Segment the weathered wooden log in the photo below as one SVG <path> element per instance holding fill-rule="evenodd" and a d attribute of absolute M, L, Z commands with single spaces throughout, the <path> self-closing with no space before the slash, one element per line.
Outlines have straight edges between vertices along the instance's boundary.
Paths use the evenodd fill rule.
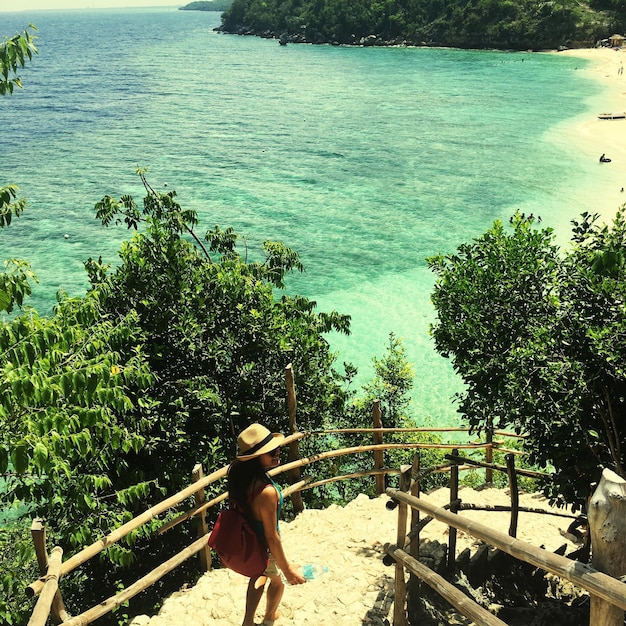
<path fill-rule="evenodd" d="M 428 524 L 435 519 L 431 516 L 427 516 L 419 521 L 415 526 L 407 535 L 407 539 L 411 544 L 419 540 L 419 534 Z M 460 509 L 461 505 L 461 501 L 457 499 L 456 501 L 445 504 L 442 508 L 449 510 L 452 504 L 456 504 Z"/>
<path fill-rule="evenodd" d="M 509 487 L 511 502 L 511 514 L 509 530 L 509 535 L 516 538 L 518 521 L 519 499 L 519 495 L 516 469 L 514 463 L 514 455 L 507 455 L 506 457 L 508 480 L 509 478 Z"/>
<path fill-rule="evenodd" d="M 384 468 L 380 470 L 374 470 L 364 471 L 341 475 L 318 481 L 312 482 L 310 476 L 283 489 L 283 495 L 286 497 L 294 493 L 305 489 L 309 489 L 331 483 L 353 478 L 371 476 L 378 474 L 397 474 L 401 471 L 396 468 Z M 183 512 L 159 528 L 158 535 L 163 534 L 183 522 L 197 514 L 206 510 L 228 498 L 228 493 L 224 492 L 215 498 L 199 505 L 197 505 L 187 511 Z M 281 466 L 268 472 L 271 476 L 278 475 L 281 471 Z M 319 460 L 317 457 L 314 459 L 308 459 L 308 461 Z"/>
<path fill-rule="evenodd" d="M 208 541 L 206 547 L 198 553 L 203 571 L 210 571 L 212 566 L 211 553 Z M 196 514 L 198 524 L 197 537 L 208 536 L 208 527 L 203 510 Z M 202 479 L 204 475 L 201 464 L 197 463 L 194 467 L 192 473 L 192 482 L 197 482 Z M 200 488 L 194 495 L 194 499 L 196 506 L 201 506 L 206 500 L 204 488 Z"/>
<path fill-rule="evenodd" d="M 471 598 L 435 572 L 404 551 L 392 545 L 386 544 L 384 548 L 386 553 L 393 557 L 396 561 L 402 563 L 415 575 L 427 584 L 460 612 L 475 623 L 484 626 L 508 626 L 504 622 L 476 603 Z"/>
<path fill-rule="evenodd" d="M 120 540 L 133 530 L 144 524 L 163 512 L 188 498 L 193 496 L 198 489 L 203 488 L 225 476 L 228 468 L 224 467 L 212 473 L 186 488 L 149 509 L 112 532 L 101 540 L 95 542 L 71 557 L 63 563 L 61 575 L 65 575 L 84 563 L 91 558 Z M 26 593 L 31 597 L 41 592 L 44 582 L 40 579 L 27 586 Z"/>
<path fill-rule="evenodd" d="M 396 561 L 395 572 L 394 606 L 393 619 L 393 626 L 406 626 L 407 622 L 406 605 L 406 586 L 403 562 Z M 406 540 L 407 529 L 408 509 L 406 503 L 400 502 L 398 509 L 397 540 L 397 544 L 400 548 L 404 548 L 404 544 Z M 403 492 L 409 492 L 411 481 L 411 466 L 402 465 L 400 475 L 400 490 Z"/>
<path fill-rule="evenodd" d="M 39 569 L 42 576 L 47 576 L 49 563 L 46 545 L 46 530 L 45 525 L 42 519 L 36 517 L 31 524 L 31 534 L 34 546 Z M 58 624 L 69 618 L 60 592 L 57 588 L 53 598 L 50 610 L 51 617 L 54 624 Z M 60 557 L 59 562 L 59 567 L 62 560 Z"/>
<path fill-rule="evenodd" d="M 410 530 L 405 539 L 405 544 L 404 549 L 407 550 L 407 542 L 410 556 L 414 559 L 419 562 L 420 538 L 419 531 L 420 517 L 420 511 L 411 508 Z M 420 479 L 419 481 L 421 458 L 419 449 L 414 455 L 411 470 L 410 495 L 419 499 L 420 493 Z M 408 601 L 407 614 L 409 622 L 411 618 L 410 611 L 411 604 L 419 597 L 420 589 L 419 578 L 410 570 L 407 592 Z M 411 539 L 412 535 L 415 539 Z"/>
<path fill-rule="evenodd" d="M 407 536 L 407 539 L 410 543 L 410 555 L 417 560 L 419 560 L 419 535 L 420 511 L 415 509 L 411 509 L 411 530 Z M 419 476 L 421 459 L 419 450 L 414 456 L 411 472 L 412 477 Z M 411 496 L 419 498 L 420 494 L 420 482 L 418 478 L 411 481 L 410 492 Z M 416 537 L 416 541 L 411 541 L 409 537 L 415 531 Z"/>
<path fill-rule="evenodd" d="M 334 482 L 338 482 L 347 479 L 371 476 L 379 474 L 398 474 L 401 470 L 392 468 L 387 468 L 380 470 L 371 470 L 356 472 L 348 474 L 344 474 L 313 482 L 306 482 L 308 483 L 301 488 L 303 489 L 309 489 L 325 485 Z"/>
<path fill-rule="evenodd" d="M 450 478 L 450 483 L 449 508 L 451 513 L 455 514 L 458 509 L 458 503 L 459 475 L 458 466 L 454 465 L 451 469 Z M 456 549 L 457 531 L 455 526 L 449 527 L 448 546 L 448 551 L 447 566 L 450 571 L 454 568 L 454 564 L 456 559 Z M 455 448 L 452 452 L 452 456 L 458 456 L 458 450 Z"/>
<path fill-rule="evenodd" d="M 488 421 L 489 426 L 486 430 L 486 443 L 488 444 L 485 450 L 485 464 L 490 466 L 493 462 L 493 439 L 494 433 L 491 418 Z M 487 467 L 485 473 L 485 480 L 488 485 L 493 484 L 493 470 L 491 467 Z"/>
<path fill-rule="evenodd" d="M 177 525 L 199 513 L 203 513 L 208 509 L 228 498 L 228 492 L 225 492 L 210 500 L 195 506 L 191 509 L 180 514 L 159 528 L 157 532 L 158 535 L 163 534 Z"/>
<path fill-rule="evenodd" d="M 494 464 L 490 464 L 463 457 L 456 455 L 446 454 L 444 457 L 456 463 L 462 463 L 479 467 L 495 469 L 502 472 L 506 473 L 509 469 L 505 466 Z M 548 475 L 544 472 L 539 472 L 531 470 L 517 469 L 517 474 L 533 478 L 538 478 Z M 505 451 L 511 455 L 515 452 L 513 451 Z"/>
<path fill-rule="evenodd" d="M 409 433 L 420 432 L 469 432 L 472 430 L 467 427 L 387 427 L 382 429 L 384 433 L 400 433 L 405 432 Z M 327 429 L 310 431 L 306 434 L 314 435 L 321 434 L 348 433 L 363 433 L 372 432 L 378 429 L 369 428 L 347 428 Z M 505 431 L 498 430 L 493 433 L 499 436 L 518 439 L 526 439 L 528 436 Z"/>
<path fill-rule="evenodd" d="M 511 506 L 507 505 L 483 505 L 472 503 L 461 502 L 461 500 L 457 500 L 453 503 L 457 506 L 457 511 L 482 511 L 505 512 L 511 512 Z M 522 512 L 559 517 L 570 519 L 575 519 L 579 516 L 568 513 L 548 510 L 540 508 L 526 507 L 518 507 L 518 512 Z M 429 523 L 434 520 L 430 515 L 419 522 L 419 516 L 417 523 L 412 526 L 411 532 L 406 536 L 411 544 L 417 539 L 419 540 L 419 532 Z M 444 509 L 450 509 L 451 504 L 442 505 Z M 420 496 L 412 493 L 411 495 Z"/>
<path fill-rule="evenodd" d="M 511 506 L 505 505 L 483 505 L 463 502 L 459 507 L 459 510 L 493 511 L 504 512 L 511 512 Z M 573 514 L 543 509 L 542 508 L 528 507 L 521 506 L 516 509 L 520 512 L 534 513 L 572 519 L 576 519 L 578 516 Z"/>
<path fill-rule="evenodd" d="M 499 445 L 498 447 L 498 451 L 502 453 L 508 454 L 512 454 L 518 456 L 523 456 L 526 454 L 524 451 L 506 448 Z M 542 472 L 538 472 L 539 475 L 542 475 Z"/>
<path fill-rule="evenodd" d="M 285 498 L 290 496 L 294 493 L 302 491 L 311 480 L 310 476 L 305 478 L 296 483 L 289 485 L 283 489 L 282 488 L 283 495 Z"/>
<path fill-rule="evenodd" d="M 268 472 L 273 475 L 288 471 L 294 467 L 301 467 L 321 460 L 360 453 L 371 452 L 377 449 L 386 450 L 432 449 L 449 449 L 453 447 L 468 449 L 478 449 L 484 446 L 481 444 L 448 444 L 402 443 L 383 443 L 385 444 L 367 445 L 363 445 L 324 452 L 292 462 L 287 463 Z"/>
<path fill-rule="evenodd" d="M 597 570 L 616 578 L 626 575 L 626 481 L 611 470 L 604 468 L 601 480 L 589 502 L 588 514 L 589 528 L 591 535 L 592 557 L 591 564 Z M 624 626 L 624 608 L 614 605 L 602 598 L 592 594 L 590 606 L 590 626 Z"/>
<path fill-rule="evenodd" d="M 446 463 L 432 466 L 426 468 L 420 469 L 414 474 L 414 479 L 419 481 L 432 473 L 435 473 L 450 470 L 453 464 L 451 463 Z"/>

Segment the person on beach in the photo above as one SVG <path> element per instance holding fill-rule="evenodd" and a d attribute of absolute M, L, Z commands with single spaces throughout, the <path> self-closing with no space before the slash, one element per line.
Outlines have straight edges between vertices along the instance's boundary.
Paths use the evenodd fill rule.
<path fill-rule="evenodd" d="M 281 433 L 272 433 L 262 425 L 256 423 L 251 425 L 238 435 L 238 455 L 229 467 L 228 474 L 228 486 L 229 498 L 237 502 L 247 513 L 256 531 L 264 537 L 268 547 L 269 557 L 268 567 L 261 576 L 249 580 L 247 591 L 244 621 L 242 626 L 253 626 L 255 614 L 268 580 L 265 615 L 263 625 L 269 626 L 280 616 L 278 608 L 284 592 L 284 584 L 281 577 L 281 572 L 290 585 L 307 582 L 294 566 L 287 560 L 280 537 L 278 522 L 284 498 L 279 488 L 266 472 L 280 464 L 280 447 L 284 439 Z"/>

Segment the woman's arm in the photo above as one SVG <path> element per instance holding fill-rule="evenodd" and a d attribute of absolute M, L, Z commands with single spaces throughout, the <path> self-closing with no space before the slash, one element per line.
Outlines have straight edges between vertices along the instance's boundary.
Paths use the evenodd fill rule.
<path fill-rule="evenodd" d="M 278 495 L 274 486 L 268 485 L 263 490 L 255 499 L 253 505 L 254 511 L 263 524 L 264 533 L 268 546 L 269 550 L 285 577 L 289 584 L 300 584 L 305 582 L 305 580 L 288 561 L 285 554 L 280 536 L 277 530 L 277 515 Z"/>

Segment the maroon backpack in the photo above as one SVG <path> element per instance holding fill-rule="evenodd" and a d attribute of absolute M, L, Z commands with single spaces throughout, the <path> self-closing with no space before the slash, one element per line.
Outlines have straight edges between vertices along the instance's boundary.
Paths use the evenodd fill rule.
<path fill-rule="evenodd" d="M 208 545 L 216 551 L 223 565 L 236 572 L 248 577 L 253 578 L 260 576 L 265 570 L 268 564 L 268 549 L 264 537 L 259 535 L 250 524 L 237 503 L 231 502 L 230 508 L 220 512 L 208 540 Z"/>

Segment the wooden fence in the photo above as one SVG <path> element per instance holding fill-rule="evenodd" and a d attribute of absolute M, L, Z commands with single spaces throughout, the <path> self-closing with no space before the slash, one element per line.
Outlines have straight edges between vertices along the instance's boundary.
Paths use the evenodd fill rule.
<path fill-rule="evenodd" d="M 113 531 L 103 538 L 63 561 L 61 547 L 54 547 L 49 556 L 46 549 L 45 527 L 41 520 L 34 520 L 31 531 L 42 576 L 27 587 L 26 592 L 29 597 L 40 596 L 27 626 L 43 626 L 50 615 L 55 623 L 65 626 L 85 626 L 118 607 L 153 584 L 193 555 L 198 554 L 202 569 L 211 569 L 211 555 L 207 540 L 209 531 L 205 519 L 206 511 L 227 498 L 226 492 L 206 501 L 205 489 L 210 485 L 225 478 L 229 467 L 223 467 L 205 476 L 198 464 L 193 470 L 191 484 L 176 494 L 162 501 Z M 305 433 L 295 432 L 286 437 L 284 444 L 290 449 L 288 462 L 270 471 L 271 476 L 286 472 L 293 483 L 283 491 L 285 496 L 291 496 L 295 511 L 302 510 L 301 491 L 337 481 L 370 475 L 375 477 L 377 493 L 384 493 L 384 475 L 400 473 L 400 469 L 385 467 L 384 454 L 386 450 L 432 448 L 452 450 L 458 455 L 458 449 L 477 450 L 491 450 L 500 446 L 504 441 L 479 442 L 463 444 L 395 443 L 384 443 L 384 436 L 389 433 L 442 432 L 468 432 L 462 428 L 392 428 L 383 428 L 380 420 L 379 407 L 375 402 L 373 411 L 375 427 L 355 429 L 337 429 Z M 74 617 L 70 617 L 65 609 L 58 585 L 60 579 L 113 545 L 144 524 L 175 507 L 190 498 L 194 498 L 194 506 L 163 525 L 159 530 L 160 534 L 187 520 L 197 517 L 199 538 L 179 553 L 130 586 Z M 373 470 L 312 481 L 301 478 L 300 469 L 313 463 L 342 456 L 373 454 Z M 374 443 L 324 452 L 301 459 L 298 444 L 303 438 L 340 433 L 372 433 Z M 501 437 L 515 436 L 508 433 L 495 433 Z M 295 428 L 295 420 L 290 419 L 291 426 Z M 438 472 L 445 468 L 433 468 Z"/>
<path fill-rule="evenodd" d="M 398 507 L 398 525 L 395 545 L 386 544 L 386 554 L 396 562 L 396 598 L 394 608 L 394 626 L 403 626 L 406 622 L 405 604 L 406 600 L 405 568 L 435 588 L 459 610 L 480 625 L 505 626 L 503 622 L 489 613 L 419 562 L 419 531 L 429 519 L 436 519 L 449 525 L 448 566 L 453 562 L 456 549 L 456 529 L 460 529 L 522 560 L 566 578 L 592 594 L 592 606 L 597 608 L 592 626 L 616 626 L 623 623 L 623 612 L 626 607 L 626 586 L 614 578 L 591 567 L 530 546 L 515 539 L 520 508 L 517 498 L 517 476 L 537 474 L 514 468 L 515 451 L 504 448 L 505 438 L 518 435 L 499 431 L 487 431 L 485 441 L 466 444 L 384 443 L 385 435 L 393 433 L 435 432 L 439 433 L 468 432 L 466 428 L 383 428 L 379 402 L 374 402 L 371 429 L 339 429 L 308 433 L 298 432 L 296 421 L 296 397 L 292 371 L 289 365 L 285 371 L 290 435 L 284 440 L 289 450 L 288 462 L 269 473 L 274 475 L 286 472 L 290 485 L 283 493 L 291 498 L 296 513 L 303 509 L 301 491 L 333 482 L 370 475 L 375 478 L 377 494 L 385 494 L 385 474 L 400 473 L 400 488 L 386 490 Z M 227 466 L 205 475 L 198 464 L 193 470 L 191 484 L 64 561 L 61 548 L 56 546 L 47 554 L 45 528 L 41 520 L 34 520 L 31 530 L 42 577 L 28 585 L 26 592 L 30 597 L 39 596 L 28 626 L 43 626 L 50 615 L 63 626 L 85 626 L 126 602 L 197 553 L 202 569 L 210 570 L 211 556 L 207 541 L 208 530 L 204 512 L 228 498 L 225 492 L 207 502 L 205 489 L 226 477 Z M 189 546 L 125 589 L 74 617 L 68 615 L 59 588 L 59 580 L 142 525 L 170 510 L 190 498 L 194 498 L 194 506 L 162 526 L 159 533 L 196 516 L 198 523 L 198 538 Z M 492 483 L 493 471 L 502 471 L 508 474 L 511 497 L 509 534 L 505 535 L 475 522 L 469 522 L 459 515 L 466 507 L 458 498 L 459 469 L 478 466 L 485 469 L 485 482 Z M 341 456 L 371 454 L 374 466 L 371 470 L 313 481 L 301 478 L 302 468 L 316 462 Z M 340 433 L 371 433 L 373 444 L 323 452 L 307 458 L 301 458 L 300 442 L 303 438 Z M 447 463 L 437 467 L 420 468 L 419 454 L 415 455 L 414 466 L 402 469 L 385 467 L 385 451 L 393 449 L 416 449 L 441 448 L 451 450 Z M 419 496 L 419 484 L 428 474 L 437 471 L 450 471 L 450 504 L 446 507 L 435 508 Z M 459 455 L 460 450 L 484 449 L 485 463 Z M 493 449 L 499 449 L 506 453 L 506 467 L 493 464 Z M 412 508 L 411 531 L 407 534 L 408 508 Z M 618 496 L 626 503 L 626 486 Z M 430 516 L 420 521 L 419 511 Z M 598 543 L 602 543 L 602 533 L 596 533 Z"/>
<path fill-rule="evenodd" d="M 419 497 L 419 455 L 412 466 L 402 467 L 399 489 L 387 489 L 386 493 L 398 506 L 398 520 L 396 544 L 385 544 L 385 552 L 395 564 L 394 626 L 405 626 L 407 622 L 405 604 L 407 597 L 405 575 L 405 569 L 431 587 L 460 612 L 471 619 L 478 626 L 507 626 L 504 622 L 468 597 L 444 578 L 419 562 L 419 533 L 425 524 L 434 519 L 449 525 L 448 568 L 454 563 L 456 548 L 456 531 L 459 529 L 518 559 L 568 580 L 591 594 L 590 626 L 623 626 L 626 606 L 626 584 L 613 576 L 624 574 L 624 540 L 611 546 L 612 555 L 592 560 L 594 567 L 559 555 L 515 539 L 519 507 L 514 465 L 508 457 L 507 467 L 496 468 L 509 474 L 511 501 L 511 520 L 508 536 L 476 521 L 469 521 L 458 514 L 464 508 L 458 497 L 458 481 L 452 472 L 450 484 L 450 504 L 445 507 L 438 507 Z M 618 517 L 623 518 L 626 510 L 626 481 L 604 469 L 602 482 L 590 502 L 590 534 L 602 535 L 600 528 L 607 529 L 607 515 L 592 515 L 591 511 L 618 508 Z M 408 508 L 412 508 L 411 529 L 407 535 Z M 616 507 L 602 496 L 607 492 L 616 502 Z M 455 463 L 460 461 L 457 453 L 450 457 Z M 420 521 L 419 512 L 429 515 L 425 520 Z M 616 560 L 620 561 L 617 570 L 612 572 Z M 610 537 L 607 543 L 615 542 L 615 537 Z M 619 523 L 608 528 L 613 532 Z M 532 510 L 537 513 L 546 511 Z"/>

